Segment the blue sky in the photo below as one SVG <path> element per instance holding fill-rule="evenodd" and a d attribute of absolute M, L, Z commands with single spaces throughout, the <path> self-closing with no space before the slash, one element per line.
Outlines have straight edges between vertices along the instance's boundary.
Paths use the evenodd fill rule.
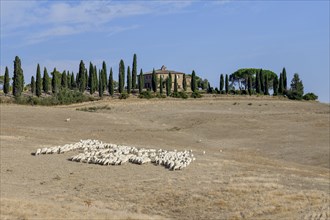
<path fill-rule="evenodd" d="M 107 63 L 108 69 L 112 68 L 117 76 L 119 60 L 123 59 L 126 65 L 132 65 L 133 54 L 136 53 L 138 58 L 138 69 L 142 68 L 144 72 L 166 65 L 170 69 L 191 73 L 193 69 L 203 78 L 207 78 L 213 87 L 218 87 L 220 73 L 229 74 L 240 68 L 250 67 L 268 69 L 278 74 L 285 66 L 290 82 L 294 73 L 299 73 L 305 87 L 305 92 L 315 92 L 322 102 L 329 102 L 329 1 L 5 1 L 1 0 L 1 46 L 0 73 L 4 74 L 4 67 L 8 66 L 12 76 L 14 58 L 17 54 L 21 58 L 26 82 L 35 74 L 37 64 L 47 67 L 49 73 L 55 66 L 59 71 L 68 70 L 76 72 L 82 59 L 87 67 L 90 61 L 100 67 L 103 60 Z"/>

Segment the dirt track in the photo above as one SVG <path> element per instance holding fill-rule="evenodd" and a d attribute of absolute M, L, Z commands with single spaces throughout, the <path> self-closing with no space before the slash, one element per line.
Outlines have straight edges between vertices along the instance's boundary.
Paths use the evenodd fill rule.
<path fill-rule="evenodd" d="M 329 134 L 329 105 L 310 102 L 300 102 L 255 98 L 209 98 L 200 100 L 107 100 L 91 103 L 58 107 L 38 107 L 1 104 L 1 219 L 65 218 L 74 219 L 130 219 L 134 218 L 147 219 L 163 218 L 180 219 L 324 219 L 330 219 L 329 202 L 330 189 Z M 31 152 L 43 146 L 54 146 L 77 142 L 81 139 L 96 139 L 111 143 L 167 149 L 192 149 L 197 159 L 186 170 L 173 172 L 159 166 L 126 164 L 122 166 L 103 166 L 71 162 L 66 159 L 77 152 L 71 152 L 60 155 L 51 155 L 31 156 Z M 108 105 L 111 109 L 99 111 L 95 113 L 79 111 L 75 108 Z M 70 122 L 65 122 L 65 118 L 71 118 Z"/>

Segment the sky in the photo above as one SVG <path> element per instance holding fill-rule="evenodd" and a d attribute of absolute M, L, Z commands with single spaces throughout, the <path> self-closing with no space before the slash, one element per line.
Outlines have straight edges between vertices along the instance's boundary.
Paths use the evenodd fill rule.
<path fill-rule="evenodd" d="M 213 87 L 219 87 L 219 74 L 230 74 L 241 68 L 258 68 L 267 69 L 279 74 L 285 66 L 289 85 L 294 73 L 298 73 L 303 82 L 305 92 L 315 92 L 321 102 L 329 103 L 329 13 L 330 9 L 329 1 L 239 1 L 232 0 L 214 1 L 97 1 L 20 1 L 1 0 L 0 61 L 0 74 L 3 75 L 7 65 L 11 76 L 13 75 L 13 61 L 16 55 L 21 59 L 26 82 L 30 82 L 31 76 L 36 74 L 36 68 L 38 63 L 50 72 L 56 67 L 60 72 L 66 70 L 78 72 L 81 59 L 87 68 L 90 61 L 99 68 L 104 60 L 107 64 L 108 70 L 112 67 L 116 77 L 118 73 L 120 59 L 124 60 L 126 67 L 132 65 L 133 53 L 137 54 L 138 69 L 145 72 L 157 69 L 164 65 L 169 69 L 191 74 L 193 69 L 200 77 L 208 79 Z"/>

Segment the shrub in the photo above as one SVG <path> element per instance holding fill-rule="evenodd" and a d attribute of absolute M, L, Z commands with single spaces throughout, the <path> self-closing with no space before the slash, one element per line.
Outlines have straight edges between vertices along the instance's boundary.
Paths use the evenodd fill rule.
<path fill-rule="evenodd" d="M 300 93 L 296 91 L 289 90 L 286 95 L 287 95 L 288 98 L 292 100 L 302 100 L 302 97 Z"/>
<path fill-rule="evenodd" d="M 158 98 L 166 98 L 166 95 L 158 93 L 153 97 Z"/>
<path fill-rule="evenodd" d="M 304 95 L 303 98 L 305 100 L 313 100 L 313 101 L 318 99 L 318 96 L 316 94 L 312 93 L 308 93 Z"/>
<path fill-rule="evenodd" d="M 127 99 L 129 96 L 129 94 L 125 93 L 121 93 L 119 97 L 119 99 Z"/>
<path fill-rule="evenodd" d="M 172 93 L 171 97 L 172 96 L 174 98 L 178 98 L 187 99 L 188 97 L 188 95 L 183 91 L 179 91 L 181 92 L 176 92 Z"/>
<path fill-rule="evenodd" d="M 140 98 L 144 98 L 149 99 L 153 98 L 153 96 L 149 90 L 148 91 L 144 91 L 140 93 L 138 97 Z"/>
<path fill-rule="evenodd" d="M 197 91 L 196 91 L 192 93 L 191 96 L 193 98 L 200 98 L 203 96 Z"/>

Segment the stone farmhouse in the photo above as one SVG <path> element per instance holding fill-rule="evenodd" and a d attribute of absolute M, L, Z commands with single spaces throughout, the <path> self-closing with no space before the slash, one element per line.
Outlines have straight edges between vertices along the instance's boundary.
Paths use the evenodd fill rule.
<path fill-rule="evenodd" d="M 155 70 L 155 71 L 157 78 L 158 83 L 161 76 L 163 79 L 163 88 L 165 88 L 165 82 L 168 77 L 169 73 L 171 73 L 172 77 L 172 91 L 174 88 L 174 84 L 175 76 L 176 74 L 178 86 L 178 90 L 183 90 L 183 85 L 182 87 L 183 80 L 183 76 L 184 74 L 186 75 L 187 89 L 191 88 L 190 87 L 191 80 L 191 76 L 188 76 L 188 75 L 182 72 L 171 70 L 167 70 L 167 69 L 164 65 L 159 69 Z M 152 87 L 152 72 L 154 71 L 149 71 L 144 74 L 144 88 L 149 89 L 153 88 Z"/>

